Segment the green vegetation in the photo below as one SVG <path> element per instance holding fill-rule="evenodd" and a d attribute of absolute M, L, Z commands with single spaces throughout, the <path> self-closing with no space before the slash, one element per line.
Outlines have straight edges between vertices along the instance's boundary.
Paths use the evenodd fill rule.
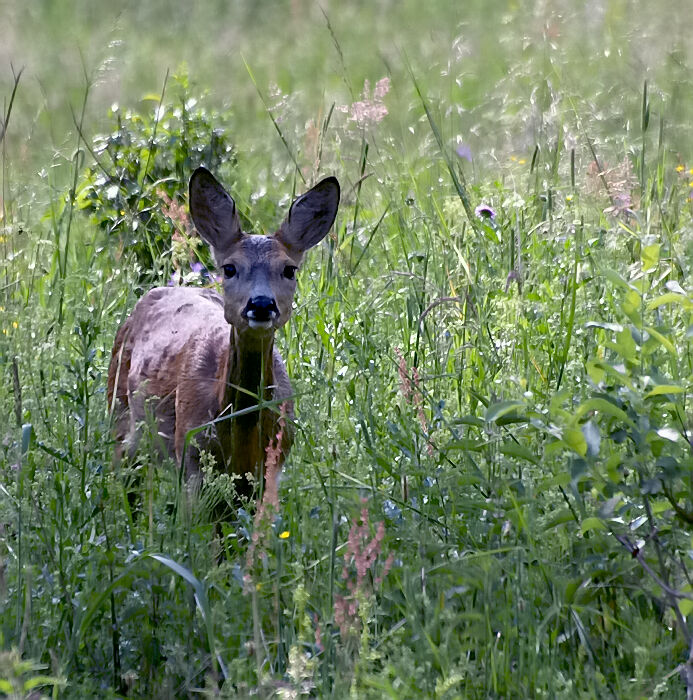
<path fill-rule="evenodd" d="M 0 2 L 0 103 L 3 107 L 0 251 L 0 693 L 14 698 L 207 697 L 504 698 L 673 698 L 692 692 L 693 544 L 693 16 L 674 1 L 597 0 L 593 3 L 431 2 L 311 3 L 110 3 Z M 199 497 L 187 499 L 174 464 L 161 463 L 145 438 L 136 465 L 114 471 L 104 380 L 115 331 L 141 294 L 158 283 L 212 284 L 195 263 L 209 264 L 208 252 L 187 235 L 186 178 L 199 163 L 209 165 L 234 195 L 247 229 L 274 231 L 294 195 L 323 175 L 336 174 L 344 195 L 334 230 L 301 271 L 295 316 L 278 339 L 297 393 L 297 439 L 280 485 L 280 512 L 261 522 L 250 504 L 216 527 L 210 514 L 232 486 L 211 472 Z"/>

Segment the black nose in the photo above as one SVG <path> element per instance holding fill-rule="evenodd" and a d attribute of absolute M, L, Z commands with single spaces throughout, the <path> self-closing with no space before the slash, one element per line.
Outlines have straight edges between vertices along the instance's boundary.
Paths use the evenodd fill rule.
<path fill-rule="evenodd" d="M 269 321 L 279 313 L 274 299 L 266 296 L 259 296 L 250 299 L 244 310 L 244 315 L 248 318 L 255 321 L 262 322 Z"/>

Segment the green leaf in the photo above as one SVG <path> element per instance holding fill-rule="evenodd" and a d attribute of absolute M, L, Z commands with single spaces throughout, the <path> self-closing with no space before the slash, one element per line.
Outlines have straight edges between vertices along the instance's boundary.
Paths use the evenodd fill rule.
<path fill-rule="evenodd" d="M 627 289 L 633 289 L 631 285 L 616 272 L 613 270 L 607 268 L 601 270 L 602 274 L 613 284 Z"/>
<path fill-rule="evenodd" d="M 42 675 L 39 675 L 27 680 L 24 684 L 24 691 L 30 691 L 40 686 L 51 685 L 56 686 L 65 683 L 61 679 L 54 677 Z"/>
<path fill-rule="evenodd" d="M 650 301 L 647 305 L 648 310 L 652 310 L 666 304 L 680 304 L 685 310 L 689 310 L 693 309 L 693 301 L 684 295 L 672 292 L 668 292 L 657 297 Z"/>
<path fill-rule="evenodd" d="M 587 444 L 583 433 L 580 429 L 569 427 L 563 429 L 562 436 L 563 442 L 571 449 L 581 456 L 585 456 L 587 452 Z"/>
<path fill-rule="evenodd" d="M 504 455 L 526 460 L 534 464 L 539 464 L 539 460 L 535 454 L 525 447 L 513 442 L 504 443 L 500 448 L 500 452 Z"/>
<path fill-rule="evenodd" d="M 496 421 L 501 417 L 516 410 L 524 408 L 525 406 L 524 402 L 514 401 L 504 401 L 506 402 L 501 402 L 490 405 L 486 411 L 485 416 L 485 420 L 488 422 L 492 422 Z"/>
<path fill-rule="evenodd" d="M 683 598 L 678 600 L 678 607 L 680 612 L 684 617 L 688 617 L 688 616 L 693 610 L 693 600 Z"/>
<path fill-rule="evenodd" d="M 656 339 L 669 353 L 672 357 L 677 358 L 677 352 L 674 346 L 669 339 L 668 339 L 662 334 L 653 328 L 649 327 L 645 327 L 644 330 L 648 332 L 652 338 Z"/>
<path fill-rule="evenodd" d="M 603 380 L 606 373 L 599 365 L 598 363 L 593 360 L 589 360 L 586 364 L 586 368 L 590 378 L 594 384 L 599 385 Z"/>
<path fill-rule="evenodd" d="M 622 421 L 635 430 L 636 425 L 627 415 L 624 411 L 606 399 L 600 398 L 592 398 L 582 403 L 576 411 L 575 416 L 578 420 L 590 412 L 604 413 Z"/>
<path fill-rule="evenodd" d="M 466 425 L 477 427 L 483 427 L 484 421 L 476 416 L 466 415 L 454 419 L 452 423 Z"/>
<path fill-rule="evenodd" d="M 596 517 L 589 517 L 582 522 L 581 526 L 581 530 L 582 534 L 592 531 L 603 531 L 607 530 L 607 528 L 602 521 L 602 520 Z"/>
<path fill-rule="evenodd" d="M 619 354 L 625 359 L 631 362 L 637 362 L 637 347 L 629 328 L 625 328 L 617 334 L 617 341 L 614 347 Z"/>
<path fill-rule="evenodd" d="M 639 322 L 639 314 L 641 310 L 641 295 L 636 291 L 632 289 L 629 289 L 625 296 L 622 306 L 623 310 L 637 326 Z"/>
<path fill-rule="evenodd" d="M 660 385 L 655 387 L 649 392 L 645 395 L 645 399 L 650 397 L 667 394 L 678 394 L 685 393 L 685 389 L 683 387 L 676 385 Z"/>
<path fill-rule="evenodd" d="M 659 261 L 659 256 L 661 245 L 657 243 L 658 244 L 653 244 L 643 247 L 641 251 L 641 257 L 642 267 L 645 272 L 656 267 Z"/>
<path fill-rule="evenodd" d="M 552 529 L 560 525 L 570 522 L 574 522 L 574 517 L 569 508 L 564 508 L 553 516 L 546 525 L 545 530 Z"/>

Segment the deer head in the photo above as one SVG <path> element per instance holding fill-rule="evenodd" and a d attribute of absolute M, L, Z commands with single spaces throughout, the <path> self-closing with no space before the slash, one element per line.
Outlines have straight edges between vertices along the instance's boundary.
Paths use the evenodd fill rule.
<path fill-rule="evenodd" d="M 305 251 L 319 243 L 326 235 L 335 219 L 340 197 L 339 182 L 333 177 L 327 177 L 293 202 L 287 217 L 277 232 L 268 236 L 250 235 L 242 232 L 234 200 L 207 169 L 200 167 L 192 175 L 189 188 L 189 201 L 192 218 L 201 237 L 208 243 L 217 266 L 223 271 L 224 313 L 226 319 L 240 334 L 269 335 L 286 323 L 291 314 L 296 284 L 296 273 L 302 262 Z"/>

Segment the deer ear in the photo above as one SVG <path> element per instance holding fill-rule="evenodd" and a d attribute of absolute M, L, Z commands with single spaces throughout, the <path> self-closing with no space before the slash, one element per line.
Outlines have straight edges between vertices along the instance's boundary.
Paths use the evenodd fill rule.
<path fill-rule="evenodd" d="M 289 249 L 301 254 L 318 243 L 325 237 L 335 220 L 340 198 L 340 188 L 337 178 L 329 177 L 324 179 L 307 192 L 294 201 L 286 219 L 275 236 Z"/>
<path fill-rule="evenodd" d="M 199 234 L 210 246 L 215 259 L 219 262 L 227 250 L 234 245 L 243 237 L 234 201 L 221 185 L 207 169 L 199 166 L 191 176 L 189 187 L 189 203 L 192 219 Z"/>

